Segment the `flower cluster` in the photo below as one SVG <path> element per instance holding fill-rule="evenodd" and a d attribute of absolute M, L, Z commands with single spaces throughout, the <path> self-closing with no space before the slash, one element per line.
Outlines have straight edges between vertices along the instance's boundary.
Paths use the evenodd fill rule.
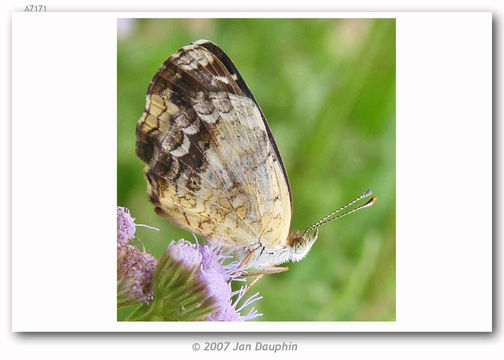
<path fill-rule="evenodd" d="M 117 241 L 118 245 L 126 245 L 129 241 L 133 239 L 136 231 L 136 227 L 134 221 L 129 212 L 129 210 L 123 207 L 117 207 Z"/>
<path fill-rule="evenodd" d="M 117 208 L 118 236 L 118 306 L 136 303 L 143 303 L 126 319 L 141 321 L 153 320 L 216 321 L 241 321 L 250 320 L 262 315 L 254 307 L 245 315 L 240 314 L 244 309 L 261 298 L 257 292 L 245 300 L 246 286 L 242 286 L 239 290 L 233 291 L 231 283 L 245 281 L 241 274 L 238 261 L 231 261 L 232 256 L 231 251 L 223 249 L 219 244 L 208 243 L 200 244 L 196 240 L 195 244 L 185 240 L 172 241 L 163 255 L 158 261 L 151 255 L 128 243 L 134 236 L 136 228 L 134 221 L 126 208 Z"/>
<path fill-rule="evenodd" d="M 218 244 L 194 244 L 182 239 L 177 242 L 172 242 L 167 249 L 167 254 L 180 262 L 181 266 L 186 266 L 189 262 L 189 266 L 197 265 L 196 275 L 200 283 L 204 284 L 207 291 L 207 296 L 213 299 L 216 305 L 216 311 L 209 315 L 205 320 L 218 321 L 241 321 L 253 319 L 261 315 L 257 313 L 256 309 L 252 308 L 249 313 L 241 316 L 240 311 L 260 298 L 257 293 L 253 295 L 238 308 L 237 307 L 238 303 L 242 300 L 246 287 L 244 286 L 237 291 L 232 291 L 231 284 L 234 281 L 243 281 L 244 279 L 239 276 L 241 272 L 239 268 L 239 262 L 235 261 L 224 264 L 228 259 L 232 258 L 230 251 L 226 251 Z"/>
<path fill-rule="evenodd" d="M 153 298 L 153 294 L 151 284 L 157 261 L 152 255 L 139 249 L 135 246 L 128 243 L 134 236 L 136 229 L 135 223 L 128 210 L 124 208 L 118 207 L 117 210 L 117 296 L 118 306 L 123 306 L 138 303 L 143 303 L 148 304 Z"/>

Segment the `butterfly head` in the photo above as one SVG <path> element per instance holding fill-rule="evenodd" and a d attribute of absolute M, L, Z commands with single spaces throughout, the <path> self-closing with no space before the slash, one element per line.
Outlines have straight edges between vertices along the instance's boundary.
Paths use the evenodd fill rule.
<path fill-rule="evenodd" d="M 299 261 L 305 257 L 317 239 L 319 231 L 317 228 L 316 231 L 311 235 L 305 232 L 300 232 L 296 231 L 290 233 L 287 242 L 291 249 L 291 261 L 295 262 Z"/>

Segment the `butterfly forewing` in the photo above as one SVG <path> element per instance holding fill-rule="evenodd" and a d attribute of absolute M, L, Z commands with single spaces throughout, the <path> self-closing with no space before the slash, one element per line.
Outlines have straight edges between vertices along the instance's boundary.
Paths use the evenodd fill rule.
<path fill-rule="evenodd" d="M 198 41 L 179 50 L 164 63 L 152 80 L 147 92 L 146 108 L 137 125 L 137 154 L 147 165 L 145 171 L 149 195 L 156 208 L 157 213 L 167 218 L 175 225 L 204 236 L 213 241 L 223 240 L 223 245 L 238 248 L 252 247 L 259 242 L 267 248 L 286 243 L 291 217 L 291 198 L 287 176 L 275 143 L 263 114 L 244 81 L 229 58 L 219 47 L 208 41 Z"/>

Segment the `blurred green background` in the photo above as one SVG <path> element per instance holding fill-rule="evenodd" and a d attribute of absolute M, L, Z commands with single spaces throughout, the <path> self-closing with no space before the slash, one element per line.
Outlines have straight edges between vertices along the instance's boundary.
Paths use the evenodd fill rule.
<path fill-rule="evenodd" d="M 138 227 L 137 235 L 154 256 L 159 257 L 172 239 L 193 239 L 190 233 L 176 228 L 156 215 L 147 197 L 142 162 L 135 156 L 135 126 L 145 106 L 145 93 L 151 79 L 162 63 L 179 48 L 201 38 L 211 40 L 220 46 L 235 63 L 265 114 L 276 140 L 290 179 L 293 201 L 292 229 L 302 230 L 369 188 L 379 198 L 374 207 L 322 227 L 319 239 L 305 259 L 299 263 L 291 264 L 289 272 L 267 276 L 255 285 L 255 291 L 260 291 L 264 299 L 254 304 L 263 315 L 257 321 L 394 321 L 396 297 L 395 254 L 395 203 L 395 19 L 120 19 L 118 23 L 118 195 L 118 205 L 129 207 L 137 222 L 157 227 L 160 232 Z M 127 308 L 118 311 L 118 320 L 123 319 L 131 309 Z"/>

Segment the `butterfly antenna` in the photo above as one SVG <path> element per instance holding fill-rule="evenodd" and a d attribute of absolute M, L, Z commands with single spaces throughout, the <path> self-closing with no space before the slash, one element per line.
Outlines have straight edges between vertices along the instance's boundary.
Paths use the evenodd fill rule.
<path fill-rule="evenodd" d="M 333 216 L 359 201 L 371 195 L 373 191 L 368 190 L 352 201 L 336 210 L 327 215 L 311 226 L 304 231 L 304 235 L 305 235 L 315 229 L 320 227 L 325 224 L 333 221 L 360 210 L 372 206 L 376 202 L 377 198 L 374 196 L 370 199 L 364 204 L 357 207 L 340 215 Z"/>

